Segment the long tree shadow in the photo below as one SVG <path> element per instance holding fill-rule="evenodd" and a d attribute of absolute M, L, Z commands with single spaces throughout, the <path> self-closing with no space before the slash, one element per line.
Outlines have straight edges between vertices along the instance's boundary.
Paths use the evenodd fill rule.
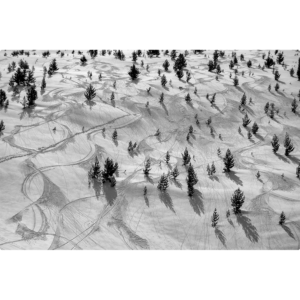
<path fill-rule="evenodd" d="M 234 171 L 229 171 L 231 172 L 227 172 L 225 173 L 226 177 L 227 177 L 231 180 L 233 181 L 238 185 L 244 186 L 243 185 L 243 184 L 242 180 L 238 177 Z"/>
<path fill-rule="evenodd" d="M 146 181 L 152 184 L 153 186 L 154 182 L 151 176 L 149 175 L 145 175 L 144 177 Z"/>
<path fill-rule="evenodd" d="M 290 228 L 284 224 L 280 226 L 282 226 L 282 227 L 286 232 L 289 236 L 295 240 L 295 237 Z"/>
<path fill-rule="evenodd" d="M 175 179 L 171 178 L 170 181 L 171 183 L 175 183 L 173 184 L 178 188 L 182 189 L 182 184 L 178 181 Z"/>
<path fill-rule="evenodd" d="M 164 103 L 161 103 L 161 105 L 163 108 L 167 116 L 168 115 L 169 115 L 168 111 Z"/>
<path fill-rule="evenodd" d="M 205 209 L 204 211 L 204 206 L 202 198 L 202 194 L 199 190 L 195 189 L 194 192 L 193 196 L 189 197 L 189 202 L 196 214 L 200 216 L 202 212 L 204 215 Z"/>
<path fill-rule="evenodd" d="M 300 163 L 300 159 L 294 156 L 288 156 L 289 159 L 294 163 L 298 165 Z"/>
<path fill-rule="evenodd" d="M 117 197 L 117 191 L 115 187 L 111 187 L 111 186 L 109 182 L 105 182 L 104 184 L 103 182 L 103 192 L 106 199 L 109 205 L 112 206 Z"/>
<path fill-rule="evenodd" d="M 257 133 L 253 135 L 259 139 L 259 140 L 263 141 L 264 139 L 260 134 Z"/>
<path fill-rule="evenodd" d="M 149 208 L 149 201 L 147 195 L 145 195 L 144 198 L 146 204 Z"/>
<path fill-rule="evenodd" d="M 274 153 L 279 159 L 287 163 L 290 163 L 290 161 L 284 156 L 278 153 Z"/>
<path fill-rule="evenodd" d="M 175 212 L 175 210 L 174 210 L 172 198 L 170 197 L 169 193 L 165 191 L 166 192 L 159 192 L 159 199 L 164 203 L 166 207 L 170 209 L 174 214 Z"/>
<path fill-rule="evenodd" d="M 226 238 L 224 234 L 219 228 L 217 225 L 215 228 L 215 233 L 216 237 L 220 240 L 224 247 L 227 248 L 226 243 Z"/>
<path fill-rule="evenodd" d="M 93 180 L 90 182 L 89 181 L 89 185 L 90 187 L 90 183 L 92 183 L 92 186 L 95 192 L 95 195 L 98 200 L 99 200 L 100 195 L 101 191 L 102 183 L 95 179 L 91 179 Z"/>
<path fill-rule="evenodd" d="M 217 176 L 216 175 L 213 175 L 209 176 L 209 178 L 210 180 L 219 182 L 219 180 Z"/>
<path fill-rule="evenodd" d="M 231 219 L 232 218 L 227 217 L 227 220 L 232 227 L 235 227 Z"/>
<path fill-rule="evenodd" d="M 242 226 L 243 229 L 247 238 L 253 243 L 257 243 L 259 239 L 259 235 L 255 226 L 251 223 L 251 219 L 241 213 L 237 213 L 239 214 L 236 214 L 237 223 Z"/>

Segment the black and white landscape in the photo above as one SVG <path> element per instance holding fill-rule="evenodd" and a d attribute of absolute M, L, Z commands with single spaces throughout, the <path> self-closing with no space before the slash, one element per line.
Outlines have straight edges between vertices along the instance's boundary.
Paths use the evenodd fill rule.
<path fill-rule="evenodd" d="M 300 231 L 300 52 L 295 50 L 168 50 L 1 50 L 0 58 L 0 249 L 43 249 L 60 250 L 109 249 L 173 250 L 232 249 L 299 249 Z"/>

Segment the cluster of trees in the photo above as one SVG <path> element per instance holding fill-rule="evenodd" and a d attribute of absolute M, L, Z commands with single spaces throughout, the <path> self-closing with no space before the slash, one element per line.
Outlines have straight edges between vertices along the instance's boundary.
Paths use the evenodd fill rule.
<path fill-rule="evenodd" d="M 158 50 L 149 50 L 146 52 L 149 57 L 153 57 L 154 56 L 158 57 L 160 55 L 160 51 Z"/>
<path fill-rule="evenodd" d="M 57 71 L 60 69 L 57 67 L 56 59 L 53 59 L 50 64 L 48 70 L 48 75 L 51 76 Z"/>
<path fill-rule="evenodd" d="M 92 59 L 96 58 L 98 54 L 98 50 L 89 50 L 88 52 Z"/>
<path fill-rule="evenodd" d="M 285 155 L 288 156 L 293 150 L 294 152 L 294 147 L 292 141 L 289 136 L 287 132 L 284 139 Z M 276 134 L 275 133 L 272 139 L 271 143 L 273 150 L 274 153 L 278 153 L 276 152 L 278 151 L 280 146 L 279 141 L 279 140 Z"/>
<path fill-rule="evenodd" d="M 35 105 L 35 101 L 36 101 L 38 97 L 37 96 L 36 86 L 34 85 L 29 87 L 28 88 L 26 93 L 26 97 L 24 97 L 22 105 L 23 105 L 23 108 L 30 107 L 36 106 Z"/>
<path fill-rule="evenodd" d="M 49 50 L 42 52 L 42 56 L 45 58 L 49 57 L 50 55 L 50 54 Z"/>
<path fill-rule="evenodd" d="M 114 54 L 115 58 L 121 60 L 125 60 L 125 56 L 122 50 L 118 50 L 114 52 Z"/>

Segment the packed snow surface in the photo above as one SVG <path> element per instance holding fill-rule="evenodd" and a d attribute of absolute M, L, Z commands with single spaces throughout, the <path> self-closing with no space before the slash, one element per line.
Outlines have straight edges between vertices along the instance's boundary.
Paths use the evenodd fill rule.
<path fill-rule="evenodd" d="M 268 54 L 268 50 L 236 51 L 239 86 L 233 86 L 234 71 L 228 67 L 232 57 L 232 51 L 227 50 L 219 62 L 222 71 L 216 79 L 216 71 L 208 72 L 208 62 L 213 59 L 213 51 L 205 51 L 200 55 L 188 50 L 183 78 L 179 81 L 173 69 L 174 61 L 161 51 L 159 56 L 148 57 L 145 50 L 135 63 L 141 74 L 133 82 L 128 74 L 132 64 L 132 51 L 124 51 L 125 60 L 116 59 L 113 54 L 99 55 L 93 59 L 83 50 L 88 64 L 81 66 L 78 51 L 62 50 L 64 56 L 53 50 L 48 58 L 42 58 L 42 51 L 30 51 L 30 56 L 11 57 L 11 51 L 0 51 L 0 89 L 6 92 L 9 103 L 8 108 L 1 108 L 0 119 L 4 121 L 5 129 L 0 139 L 0 249 L 60 249 L 64 250 L 103 249 L 299 249 L 300 235 L 300 181 L 296 176 L 296 169 L 300 161 L 300 107 L 295 114 L 290 109 L 294 97 L 299 103 L 300 80 L 290 75 L 290 69 L 298 70 L 298 51 L 284 51 L 284 65 L 274 65 L 280 74 L 279 90 L 275 91 L 273 68 L 258 68 L 264 65 L 263 53 Z M 8 84 L 13 72 L 8 72 L 8 65 L 14 61 L 18 64 L 20 59 L 26 60 L 34 73 L 38 95 L 35 107 L 23 109 L 22 103 L 27 88 L 20 88 L 20 93 L 15 93 Z M 118 162 L 119 168 L 116 174 L 116 186 L 94 181 L 89 183 L 88 173 L 97 155 L 102 170 L 106 157 Z M 193 197 L 187 195 L 187 169 L 183 165 L 182 154 L 186 147 L 198 178 Z M 177 165 L 179 172 L 177 180 L 169 179 L 169 188 L 163 193 L 157 187 L 159 178 Z M 245 200 L 240 214 L 233 214 L 230 198 L 238 187 L 245 194 Z M 54 57 L 59 70 L 50 77 L 46 75 L 46 89 L 40 90 L 44 66 L 48 67 Z M 223 173 L 223 158 L 228 148 L 233 153 L 235 164 L 230 173 Z M 285 156 L 283 142 L 287 132 L 296 148 L 289 156 Z M 272 120 L 263 110 L 267 102 L 273 103 L 278 110 Z M 91 101 L 86 101 L 84 93 L 90 83 L 96 90 L 96 97 Z M 276 134 L 281 145 L 277 154 L 272 152 L 271 139 Z M 152 163 L 149 177 L 144 177 L 143 168 L 148 157 Z M 215 208 L 220 216 L 216 227 L 212 227 L 211 219 Z M 207 175 L 207 166 L 214 162 L 217 172 L 212 176 Z M 254 121 L 260 126 L 258 132 L 248 139 Z M 246 112 L 252 121 L 246 128 L 241 125 Z M 244 92 L 248 102 L 243 109 L 238 109 Z M 134 151 L 127 151 L 130 140 L 138 145 Z M 286 216 L 285 225 L 278 225 L 281 212 Z M 169 71 L 164 71 L 162 64 L 167 59 L 170 63 Z M 161 84 L 161 77 L 164 73 L 168 82 L 164 88 Z M 188 104 L 184 99 L 189 92 L 192 101 Z M 191 79 L 186 83 L 186 71 L 190 71 Z M 214 106 L 207 98 L 211 99 L 216 92 Z M 113 141 L 112 134 L 117 129 L 117 139 Z M 169 164 L 165 160 L 167 150 L 170 155 Z M 270 55 L 276 61 L 276 54 L 271 49 Z M 158 102 L 162 92 L 164 95 L 163 103 Z M 191 124 L 194 132 L 187 137 Z M 246 65 L 249 60 L 253 63 L 251 69 Z M 212 121 L 210 125 L 205 124 L 210 116 Z M 242 52 L 246 60 L 239 60 Z M 158 129 L 162 133 L 158 136 L 154 135 Z M 88 71 L 92 72 L 92 78 L 87 76 Z M 144 196 L 144 186 L 148 192 Z M 186 51 L 177 51 L 177 55 Z M 258 170 L 261 176 L 256 178 Z M 115 97 L 111 100 L 112 91 Z"/>

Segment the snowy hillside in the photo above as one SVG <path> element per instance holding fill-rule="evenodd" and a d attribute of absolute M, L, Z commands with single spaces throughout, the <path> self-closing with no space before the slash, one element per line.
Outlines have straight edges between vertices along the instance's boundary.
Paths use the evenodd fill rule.
<path fill-rule="evenodd" d="M 52 50 L 47 54 L 45 50 L 24 50 L 26 52 L 0 51 L 1 92 L 0 119 L 3 123 L 0 140 L 0 249 L 142 249 L 300 249 L 300 181 L 296 173 L 300 174 L 300 104 L 300 84 L 297 73 L 299 66 L 299 51 L 254 50 L 196 51 L 192 50 L 149 52 L 143 50 L 134 54 L 132 49 L 121 52 L 76 50 Z M 139 73 L 134 80 L 135 70 Z"/>

